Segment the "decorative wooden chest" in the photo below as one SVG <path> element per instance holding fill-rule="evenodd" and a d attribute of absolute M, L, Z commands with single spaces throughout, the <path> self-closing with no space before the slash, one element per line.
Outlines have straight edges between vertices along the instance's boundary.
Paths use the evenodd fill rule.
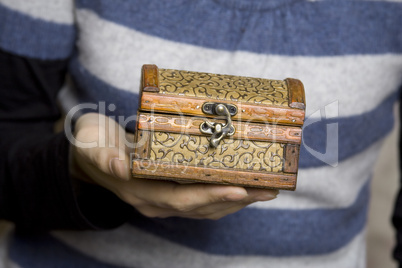
<path fill-rule="evenodd" d="M 273 80 L 165 69 L 159 69 L 154 65 L 143 65 L 140 104 L 137 121 L 136 144 L 135 152 L 131 155 L 132 173 L 134 177 L 153 179 L 172 180 L 180 182 L 193 182 L 237 185 L 251 187 L 294 190 L 296 186 L 299 153 L 305 110 L 305 99 L 303 84 L 298 79 Z"/>

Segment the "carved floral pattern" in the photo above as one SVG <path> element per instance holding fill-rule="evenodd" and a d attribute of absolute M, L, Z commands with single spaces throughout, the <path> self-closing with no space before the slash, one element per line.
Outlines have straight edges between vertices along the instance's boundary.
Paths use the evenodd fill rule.
<path fill-rule="evenodd" d="M 185 71 L 166 69 L 159 69 L 160 92 L 163 94 L 170 94 L 187 96 L 192 97 L 199 97 L 211 99 L 255 103 L 267 104 L 288 107 L 288 89 L 285 81 L 235 76 Z"/>
<path fill-rule="evenodd" d="M 216 149 L 209 146 L 209 138 L 202 136 L 161 132 L 154 132 L 151 145 L 150 158 L 152 160 L 164 162 L 177 163 L 187 165 L 214 168 L 226 168 L 243 169 L 259 171 L 282 172 L 284 160 L 283 158 L 284 144 L 262 141 L 255 141 L 228 139 L 224 139 Z"/>

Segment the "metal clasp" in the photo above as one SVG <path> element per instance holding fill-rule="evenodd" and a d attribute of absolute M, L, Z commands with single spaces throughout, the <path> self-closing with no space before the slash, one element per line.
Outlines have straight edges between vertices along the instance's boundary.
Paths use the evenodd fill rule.
<path fill-rule="evenodd" d="M 200 125 L 200 131 L 205 134 L 209 134 L 213 136 L 211 136 L 210 145 L 215 148 L 219 145 L 220 142 L 223 138 L 231 136 L 235 134 L 235 128 L 232 124 L 231 116 L 234 116 L 237 112 L 237 107 L 231 104 L 219 103 L 208 102 L 203 104 L 202 111 L 207 114 L 222 116 L 226 119 L 226 123 L 224 124 L 213 122 L 207 120 Z"/>

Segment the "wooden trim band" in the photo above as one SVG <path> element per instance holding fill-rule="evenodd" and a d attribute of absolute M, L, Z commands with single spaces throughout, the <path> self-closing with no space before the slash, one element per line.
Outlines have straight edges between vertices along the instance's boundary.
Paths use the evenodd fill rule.
<path fill-rule="evenodd" d="M 151 132 L 138 129 L 135 135 L 136 139 L 135 138 L 136 146 L 134 150 L 135 158 L 139 158 L 141 159 L 145 158 L 149 158 L 150 152 L 150 148 L 152 140 L 151 139 Z"/>
<path fill-rule="evenodd" d="M 290 78 L 286 78 L 285 80 L 287 84 L 289 93 L 289 107 L 297 109 L 300 109 L 305 110 L 305 96 L 304 87 L 301 81 L 297 79 Z"/>
<path fill-rule="evenodd" d="M 285 159 L 283 171 L 287 173 L 297 173 L 298 169 L 298 165 L 299 155 L 300 146 L 299 145 L 291 144 L 286 144 L 285 146 L 283 159 L 284 158 Z"/>
<path fill-rule="evenodd" d="M 133 177 L 140 178 L 163 180 L 172 180 L 180 182 L 207 183 L 242 186 L 247 187 L 252 187 L 272 189 L 295 190 L 296 186 L 297 175 L 293 174 L 260 172 L 241 171 L 237 170 L 217 169 L 189 166 L 171 163 L 161 163 L 149 160 L 132 160 L 132 171 Z"/>
<path fill-rule="evenodd" d="M 158 67 L 155 65 L 147 64 L 142 66 L 142 84 L 141 82 L 142 91 L 147 92 L 159 92 L 159 74 Z"/>
<path fill-rule="evenodd" d="M 235 104 L 238 109 L 238 113 L 232 117 L 233 120 L 244 121 L 268 123 L 291 125 L 299 126 L 303 125 L 305 115 L 305 111 L 299 109 L 252 104 L 241 102 L 234 103 L 230 101 L 216 100 L 217 102 L 224 103 Z M 206 100 L 204 99 L 173 95 L 148 92 L 143 92 L 141 99 L 141 110 L 165 113 L 171 113 L 181 115 L 194 115 L 212 117 L 204 114 L 201 109 Z"/>
<path fill-rule="evenodd" d="M 232 123 L 236 130 L 234 137 L 236 139 L 254 140 L 261 141 L 266 141 L 282 143 L 291 143 L 300 144 L 301 142 L 302 131 L 300 127 L 285 126 L 268 124 L 256 124 L 244 122 L 232 121 Z M 139 130 L 158 131 L 177 133 L 183 133 L 193 135 L 205 135 L 200 132 L 199 128 L 200 124 L 206 120 L 206 118 L 183 116 L 182 117 L 178 116 L 146 113 L 139 113 L 137 121 Z M 224 120 L 213 120 L 211 121 L 224 123 Z"/>

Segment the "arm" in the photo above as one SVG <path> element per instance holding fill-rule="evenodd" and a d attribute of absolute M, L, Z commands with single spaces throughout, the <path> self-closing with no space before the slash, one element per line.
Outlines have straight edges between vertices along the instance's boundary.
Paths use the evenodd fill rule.
<path fill-rule="evenodd" d="M 113 228 L 124 222 L 129 215 L 133 207 L 143 214 L 150 217 L 165 217 L 178 216 L 192 218 L 202 218 L 217 219 L 239 210 L 252 202 L 270 200 L 276 197 L 277 191 L 200 184 L 182 185 L 171 182 L 163 182 L 138 179 L 130 180 L 128 157 L 124 151 L 125 160 L 116 160 L 121 150 L 125 150 L 122 142 L 106 136 L 108 148 L 83 148 L 72 146 L 72 158 L 74 165 L 70 168 L 83 180 L 72 180 L 69 174 L 70 169 L 68 164 L 69 144 L 63 133 L 53 134 L 53 124 L 60 117 L 55 100 L 64 79 L 67 61 L 43 61 L 25 58 L 0 51 L 0 146 L 1 150 L 0 189 L 0 218 L 11 220 L 24 229 L 36 230 L 62 228 L 85 229 Z M 106 120 L 107 126 L 99 125 L 99 114 L 86 114 L 79 119 L 76 125 L 76 138 L 82 142 L 99 141 L 99 133 L 111 126 L 119 131 L 124 132 L 112 119 Z M 78 192 L 73 190 L 73 185 L 78 188 Z"/>
<path fill-rule="evenodd" d="M 87 229 L 112 228 L 122 223 L 128 215 L 129 206 L 119 200 L 111 193 L 98 187 L 70 179 L 68 162 L 69 144 L 63 133 L 53 133 L 53 124 L 60 116 L 56 103 L 56 96 L 64 81 L 67 60 L 43 61 L 18 56 L 0 50 L 0 204 L 0 218 L 12 221 L 21 228 L 32 230 L 37 230 L 61 228 L 78 229 Z M 80 196 L 73 191 L 73 182 L 80 190 Z M 92 200 L 100 200 L 96 205 Z M 89 195 L 94 199 L 84 198 Z M 101 212 L 99 206 L 103 207 Z"/>

